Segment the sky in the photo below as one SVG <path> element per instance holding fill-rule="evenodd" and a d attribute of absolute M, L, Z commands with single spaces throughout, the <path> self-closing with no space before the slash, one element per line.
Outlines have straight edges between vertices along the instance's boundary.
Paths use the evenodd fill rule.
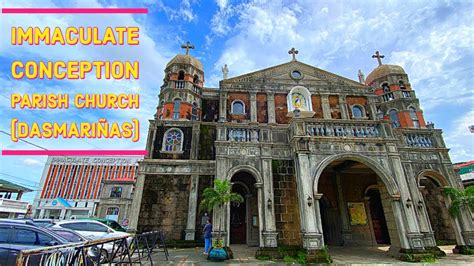
<path fill-rule="evenodd" d="M 10 119 L 17 118 L 24 122 L 67 121 L 95 121 L 104 117 L 111 121 L 128 121 L 134 118 L 140 119 L 141 137 L 139 143 L 128 140 L 58 139 L 53 140 L 35 139 L 28 140 L 47 149 L 144 149 L 149 119 L 153 118 L 156 108 L 165 65 L 176 53 L 183 53 L 179 46 L 189 40 L 195 47 L 192 54 L 204 64 L 205 87 L 217 87 L 222 76 L 221 67 L 227 63 L 230 77 L 291 61 L 288 49 L 295 47 L 299 52 L 297 60 L 356 81 L 359 68 L 367 76 L 378 64 L 371 56 L 378 49 L 384 56 L 383 63 L 400 65 L 404 68 L 419 99 L 426 121 L 434 122 L 436 128 L 441 128 L 453 162 L 473 161 L 474 139 L 467 126 L 474 124 L 473 66 L 474 62 L 473 38 L 474 30 L 473 1 L 395 0 L 335 1 L 282 1 L 170 0 L 166 1 L 152 0 L 137 1 L 127 0 L 0 0 L 1 7 L 148 7 L 148 15 L 0 15 L 0 129 L 10 133 Z M 131 47 L 57 46 L 12 46 L 9 41 L 10 29 L 13 25 L 19 27 L 96 26 L 100 28 L 120 26 L 140 26 L 140 45 Z M 140 80 L 100 81 L 91 78 L 84 80 L 13 80 L 10 74 L 11 63 L 16 60 L 56 61 L 61 60 L 140 60 Z M 113 110 L 81 111 L 73 109 L 65 110 L 14 110 L 10 108 L 10 94 L 20 93 L 141 93 L 141 106 L 139 110 Z M 47 157 L 4 157 L 0 158 L 0 178 L 34 188 L 34 192 L 25 194 L 24 199 L 33 201 Z M 11 141 L 9 136 L 0 133 L 0 149 L 35 149 L 31 145 Z"/>

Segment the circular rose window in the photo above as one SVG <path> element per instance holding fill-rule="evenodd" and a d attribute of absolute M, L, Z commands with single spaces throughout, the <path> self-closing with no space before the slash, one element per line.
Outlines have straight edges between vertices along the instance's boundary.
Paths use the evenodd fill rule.
<path fill-rule="evenodd" d="M 297 70 L 293 70 L 291 73 L 291 77 L 294 79 L 301 79 L 302 77 L 302 76 L 301 72 Z"/>

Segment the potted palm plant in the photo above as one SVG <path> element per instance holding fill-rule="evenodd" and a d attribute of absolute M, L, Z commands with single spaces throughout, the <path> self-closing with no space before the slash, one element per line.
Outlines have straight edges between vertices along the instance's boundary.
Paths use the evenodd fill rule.
<path fill-rule="evenodd" d="M 244 201 L 243 197 L 240 194 L 232 192 L 232 183 L 228 180 L 222 180 L 216 179 L 214 182 L 214 187 L 211 187 L 204 189 L 201 202 L 199 206 L 201 210 L 205 210 L 209 212 L 216 208 L 221 209 L 223 212 L 225 205 L 233 202 L 240 203 Z M 223 219 L 223 215 L 218 215 L 218 219 L 219 229 L 217 236 L 217 240 L 213 242 L 213 246 L 209 254 L 209 260 L 220 261 L 227 259 L 228 255 L 224 247 L 222 237 Z"/>

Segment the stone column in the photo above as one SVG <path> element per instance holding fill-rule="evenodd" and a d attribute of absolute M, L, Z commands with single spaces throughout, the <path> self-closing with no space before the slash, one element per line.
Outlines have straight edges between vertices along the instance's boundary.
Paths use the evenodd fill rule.
<path fill-rule="evenodd" d="M 185 232 L 185 240 L 195 240 L 195 233 L 196 219 L 197 205 L 198 193 L 199 179 L 199 175 L 191 175 L 191 184 L 189 198 L 188 203 L 188 207 L 187 224 Z"/>
<path fill-rule="evenodd" d="M 297 178 L 298 198 L 300 209 L 301 224 L 303 235 L 303 247 L 308 250 L 322 249 L 324 244 L 322 232 L 318 229 L 322 227 L 317 224 L 321 222 L 320 213 L 316 214 L 314 205 L 315 203 L 311 181 L 312 180 L 311 175 L 309 158 L 307 154 L 297 153 Z"/>
<path fill-rule="evenodd" d="M 257 189 L 258 214 L 259 238 L 259 247 L 264 247 L 264 245 L 263 236 L 265 219 L 263 213 L 264 204 L 262 204 L 263 198 L 263 184 L 261 183 L 255 183 L 255 185 L 254 185 Z"/>
<path fill-rule="evenodd" d="M 264 187 L 263 205 L 265 220 L 265 225 L 263 235 L 264 247 L 277 247 L 277 235 L 275 222 L 274 207 L 274 197 L 272 169 L 271 158 L 266 158 L 262 160 L 262 171 L 263 175 Z"/>
<path fill-rule="evenodd" d="M 347 105 L 346 99 L 346 95 L 339 94 L 339 105 L 341 112 L 341 118 L 344 119 L 350 119 L 348 110 Z"/>
<path fill-rule="evenodd" d="M 200 124 L 196 123 L 194 123 L 192 129 L 191 151 L 190 158 L 192 160 L 197 160 L 198 158 L 199 150 L 199 146 L 200 128 Z"/>
<path fill-rule="evenodd" d="M 220 93 L 219 114 L 219 122 L 225 122 L 227 119 L 227 92 L 222 92 Z"/>
<path fill-rule="evenodd" d="M 36 217 L 41 219 L 46 217 L 44 217 L 44 215 L 45 209 L 43 208 L 41 208 L 39 213 L 39 217 Z"/>
<path fill-rule="evenodd" d="M 371 120 L 378 120 L 377 115 L 376 105 L 378 96 L 374 95 L 375 96 L 369 96 L 368 99 L 368 108 L 369 116 Z"/>
<path fill-rule="evenodd" d="M 67 209 L 63 208 L 62 210 L 61 208 L 60 217 L 59 215 L 59 220 L 64 220 L 66 217 L 66 213 Z"/>
<path fill-rule="evenodd" d="M 137 231 L 138 226 L 138 222 L 141 205 L 141 202 L 142 198 L 145 179 L 145 174 L 141 173 L 141 171 L 140 170 L 136 180 L 134 192 L 134 196 L 133 198 L 131 211 L 129 217 L 129 227 L 128 231 L 135 232 Z"/>
<path fill-rule="evenodd" d="M 341 176 L 339 172 L 336 172 L 335 176 L 336 178 L 336 182 L 338 197 L 338 205 L 341 217 L 342 227 L 342 232 L 343 240 L 346 241 L 351 241 L 352 237 L 350 225 L 350 219 L 348 214 L 347 205 L 344 196 L 341 179 Z"/>
<path fill-rule="evenodd" d="M 250 92 L 250 114 L 251 122 L 257 123 L 257 107 L 256 96 L 256 92 Z"/>
<path fill-rule="evenodd" d="M 267 92 L 267 106 L 268 118 L 268 122 L 269 124 L 276 123 L 275 110 L 275 105 L 274 96 L 275 96 L 274 92 Z"/>
<path fill-rule="evenodd" d="M 418 221 L 417 222 L 413 201 L 410 194 L 402 166 L 400 156 L 391 154 L 393 155 L 389 155 L 389 163 L 393 168 L 394 177 L 399 187 L 400 191 L 400 200 L 399 204 L 396 204 L 402 213 L 405 218 L 406 235 L 408 239 L 411 249 L 423 249 L 423 235 L 420 233 Z M 396 148 L 393 146 L 388 146 L 390 152 L 396 151 Z"/>
<path fill-rule="evenodd" d="M 321 101 L 323 114 L 323 118 L 326 119 L 331 119 L 331 112 L 329 102 L 329 95 L 327 94 L 321 94 Z"/>

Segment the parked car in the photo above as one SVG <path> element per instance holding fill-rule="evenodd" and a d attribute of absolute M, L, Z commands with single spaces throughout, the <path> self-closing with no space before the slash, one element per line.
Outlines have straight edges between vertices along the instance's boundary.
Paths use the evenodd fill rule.
<path fill-rule="evenodd" d="M 52 219 L 33 219 L 33 223 L 34 223 L 41 227 L 48 227 L 53 225 L 54 224 L 54 220 Z"/>
<path fill-rule="evenodd" d="M 17 255 L 23 250 L 27 250 L 70 243 L 67 240 L 55 233 L 31 224 L 31 221 L 27 220 L 20 220 L 8 221 L 2 220 L 0 223 L 0 265 L 15 265 L 16 263 Z M 31 265 L 35 265 L 35 261 L 40 258 L 38 257 L 30 259 Z"/>
<path fill-rule="evenodd" d="M 130 236 L 130 234 L 124 232 L 120 232 L 115 230 L 108 226 L 100 222 L 92 220 L 68 220 L 66 221 L 60 221 L 55 223 L 52 227 L 60 227 L 69 229 L 73 230 L 86 237 L 92 239 L 99 239 L 115 237 Z"/>
<path fill-rule="evenodd" d="M 86 218 L 83 220 L 87 219 L 88 220 L 92 220 L 100 222 L 110 227 L 116 231 L 122 232 L 126 232 L 126 229 L 122 227 L 119 223 L 114 220 L 102 218 Z"/>
<path fill-rule="evenodd" d="M 100 222 L 93 220 L 80 220 L 72 220 L 56 222 L 50 229 L 57 228 L 65 228 L 73 230 L 85 237 L 93 240 L 100 239 L 128 236 L 127 241 L 129 245 L 131 239 L 130 234 L 123 232 L 116 231 L 108 226 Z M 114 243 L 107 243 L 102 246 L 101 252 L 104 257 L 108 258 L 114 246 Z"/>

